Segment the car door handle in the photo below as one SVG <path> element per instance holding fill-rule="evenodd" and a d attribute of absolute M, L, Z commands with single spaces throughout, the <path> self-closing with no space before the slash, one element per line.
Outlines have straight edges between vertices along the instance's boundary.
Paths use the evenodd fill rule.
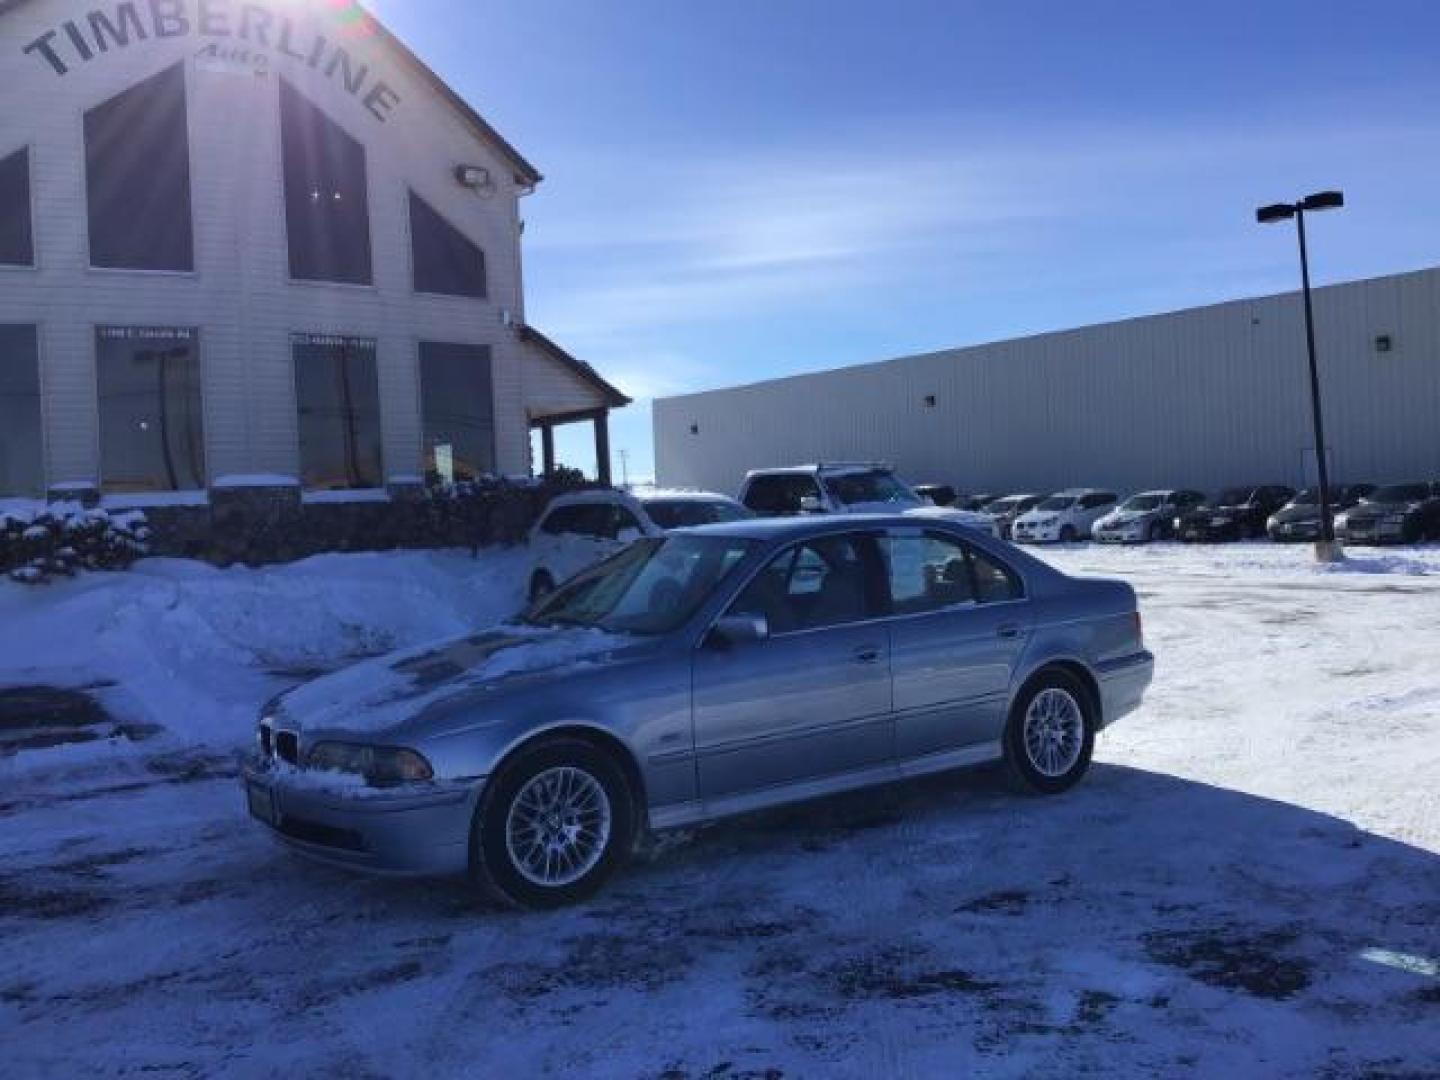
<path fill-rule="evenodd" d="M 1021 630 L 1019 624 L 1003 624 L 996 629 L 997 636 L 1002 639 L 1014 639 L 1020 636 Z"/>
<path fill-rule="evenodd" d="M 880 658 L 881 652 L 880 647 L 871 645 L 873 646 L 863 646 L 856 648 L 853 654 L 855 660 L 860 663 L 868 664 L 877 662 Z"/>

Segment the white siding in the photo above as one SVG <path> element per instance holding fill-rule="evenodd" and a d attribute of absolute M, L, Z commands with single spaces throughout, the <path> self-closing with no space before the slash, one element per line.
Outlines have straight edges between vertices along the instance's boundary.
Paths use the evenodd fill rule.
<path fill-rule="evenodd" d="M 659 400 L 653 409 L 658 482 L 733 491 L 750 468 L 824 460 L 886 459 L 913 481 L 949 482 L 968 490 L 1040 490 L 1084 483 L 1128 489 L 1272 481 L 1298 484 L 1314 476 L 1302 305 L 1297 292 Z M 1339 480 L 1440 479 L 1440 268 L 1318 289 L 1315 295 L 1318 346 L 1332 476 Z M 1382 333 L 1393 337 L 1393 352 L 1378 353 L 1373 342 Z"/>
<path fill-rule="evenodd" d="M 195 64 L 193 55 L 212 40 L 193 35 L 137 42 L 73 64 L 63 78 L 22 46 L 82 10 L 55 0 L 42 0 L 0 17 L 0 152 L 31 145 L 37 269 L 0 269 L 0 322 L 38 323 L 41 343 L 48 484 L 99 479 L 93 337 L 96 324 L 150 324 L 198 326 L 204 375 L 208 475 L 298 472 L 294 381 L 288 336 L 295 331 L 320 331 L 377 337 L 386 473 L 401 476 L 420 472 L 416 342 L 424 339 L 490 345 L 492 350 L 498 468 L 510 474 L 528 471 L 529 455 L 524 352 L 500 312 L 522 313 L 518 232 L 520 191 L 508 163 L 433 90 L 378 42 L 346 45 L 395 88 L 402 100 L 382 124 L 338 82 L 272 50 L 267 76 Z M 186 61 L 196 270 L 187 276 L 92 270 L 88 268 L 82 117 L 85 110 L 177 61 Z M 279 75 L 286 78 L 366 147 L 374 279 L 371 287 L 291 283 L 288 276 L 277 105 Z M 407 191 L 411 187 L 485 250 L 489 296 L 486 301 L 415 295 L 411 287 Z M 451 171 L 459 163 L 485 166 L 497 185 L 488 199 L 457 185 Z M 276 0 L 270 6 L 323 29 L 332 25 L 303 5 Z"/>

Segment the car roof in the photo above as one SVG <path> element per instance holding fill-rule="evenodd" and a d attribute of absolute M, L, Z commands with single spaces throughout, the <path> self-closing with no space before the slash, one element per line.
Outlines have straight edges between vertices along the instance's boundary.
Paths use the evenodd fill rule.
<path fill-rule="evenodd" d="M 737 503 L 732 497 L 721 493 L 701 490 L 685 489 L 647 489 L 640 491 L 634 491 L 630 494 L 642 504 L 657 501 L 692 501 Z"/>
<path fill-rule="evenodd" d="M 571 492 L 556 496 L 546 505 L 546 511 L 559 507 L 570 505 L 580 505 L 602 503 L 629 503 L 637 501 L 627 493 L 611 489 L 592 489 Z"/>
<path fill-rule="evenodd" d="M 863 529 L 952 527 L 967 528 L 964 523 L 942 518 L 917 517 L 898 514 L 827 514 L 786 517 L 755 518 L 737 521 L 704 525 L 672 530 L 672 534 L 690 534 L 767 541 L 777 539 L 799 539 L 851 529 Z"/>
<path fill-rule="evenodd" d="M 890 463 L 878 462 L 829 462 L 756 469 L 747 472 L 746 480 L 762 476 L 777 475 L 812 475 L 820 473 L 839 474 L 850 472 L 873 472 L 878 471 L 895 472 Z"/>

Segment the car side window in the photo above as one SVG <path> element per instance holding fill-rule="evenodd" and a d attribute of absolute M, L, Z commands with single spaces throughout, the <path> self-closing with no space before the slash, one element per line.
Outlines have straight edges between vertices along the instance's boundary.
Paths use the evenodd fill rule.
<path fill-rule="evenodd" d="M 576 511 L 582 508 L 575 506 L 565 506 L 554 509 L 547 514 L 541 528 L 544 533 L 551 535 L 558 535 L 575 532 L 578 518 Z"/>
<path fill-rule="evenodd" d="M 745 491 L 744 504 L 758 514 L 781 516 L 801 513 L 802 499 L 808 496 L 819 497 L 819 488 L 810 476 L 795 474 L 757 477 Z"/>
<path fill-rule="evenodd" d="M 976 602 L 977 598 L 967 547 L 958 541 L 934 534 L 891 536 L 882 545 L 887 565 L 892 613 L 898 615 L 918 614 Z"/>
<path fill-rule="evenodd" d="M 1113 494 L 1101 492 L 1102 493 L 1093 493 L 1082 498 L 1081 503 L 1082 509 L 1092 509 L 1113 503 L 1116 497 Z"/>
<path fill-rule="evenodd" d="M 867 555 L 868 536 L 850 535 L 818 538 L 786 549 L 763 568 L 731 605 L 730 614 L 765 616 L 773 635 L 841 625 L 866 619 L 873 611 L 870 560 Z"/>
<path fill-rule="evenodd" d="M 975 580 L 976 594 L 980 603 L 1000 602 L 1023 599 L 1023 590 L 1018 575 L 996 560 L 977 551 L 972 551 L 971 564 Z"/>
<path fill-rule="evenodd" d="M 611 508 L 612 512 L 608 534 L 609 539 L 633 539 L 643 535 L 644 531 L 635 515 L 627 507 L 616 505 Z"/>

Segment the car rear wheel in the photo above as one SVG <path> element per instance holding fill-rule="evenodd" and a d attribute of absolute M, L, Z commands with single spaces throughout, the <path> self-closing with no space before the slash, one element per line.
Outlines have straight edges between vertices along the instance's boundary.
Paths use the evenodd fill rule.
<path fill-rule="evenodd" d="M 471 872 L 478 885 L 512 905 L 533 908 L 553 908 L 583 900 L 594 894 L 625 860 L 634 845 L 637 814 L 634 798 L 623 768 L 612 756 L 589 742 L 576 739 L 557 739 L 521 752 L 491 780 L 477 810 L 471 841 Z"/>
<path fill-rule="evenodd" d="M 553 579 L 547 571 L 538 571 L 533 575 L 529 590 L 529 599 L 533 603 L 538 601 L 554 591 L 555 585 Z"/>
<path fill-rule="evenodd" d="M 1079 781 L 1088 769 L 1092 755 L 1096 726 L 1096 711 L 1087 688 L 1069 671 L 1051 669 L 1040 673 L 1028 683 L 1013 705 L 1004 736 L 1005 761 L 1013 784 L 1022 791 L 1039 794 L 1055 794 L 1065 791 Z"/>

